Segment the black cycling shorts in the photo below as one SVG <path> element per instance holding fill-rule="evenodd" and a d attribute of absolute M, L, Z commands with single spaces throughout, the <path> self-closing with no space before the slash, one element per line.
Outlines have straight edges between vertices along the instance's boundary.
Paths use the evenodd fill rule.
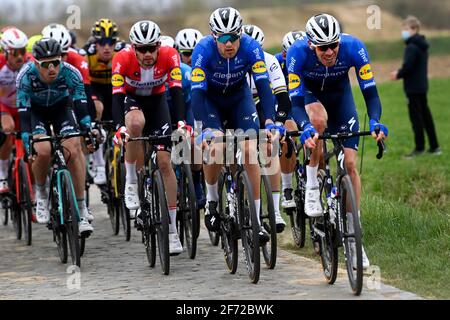
<path fill-rule="evenodd" d="M 112 120 L 112 84 L 100 84 L 92 82 L 91 85 L 92 92 L 92 96 L 94 101 L 97 100 L 102 102 L 103 104 L 103 111 L 101 120 Z"/>
<path fill-rule="evenodd" d="M 77 132 L 79 131 L 79 126 L 74 111 L 69 105 L 69 99 L 63 99 L 62 101 L 51 107 L 42 107 L 32 104 L 30 109 L 31 117 L 31 124 L 32 134 L 38 134 L 51 135 L 52 133 L 50 125 L 52 125 L 54 134 L 65 134 Z"/>

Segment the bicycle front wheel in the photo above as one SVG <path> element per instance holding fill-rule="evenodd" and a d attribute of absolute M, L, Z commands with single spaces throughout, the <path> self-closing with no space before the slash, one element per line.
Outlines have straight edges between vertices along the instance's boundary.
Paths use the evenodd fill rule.
<path fill-rule="evenodd" d="M 183 221 L 182 226 L 184 230 L 184 237 L 186 245 L 188 250 L 188 254 L 191 259 L 195 259 L 197 248 L 197 236 L 198 232 L 197 229 L 198 223 L 197 208 L 195 190 L 193 182 L 192 172 L 189 164 L 182 163 L 181 168 L 181 186 L 180 190 L 181 190 L 179 205 L 182 213 L 182 217 Z"/>
<path fill-rule="evenodd" d="M 244 171 L 238 175 L 238 210 L 239 222 L 241 230 L 241 238 L 247 270 L 251 282 L 255 284 L 259 281 L 260 271 L 260 256 L 259 229 L 260 227 L 257 219 L 252 186 L 247 173 Z"/>
<path fill-rule="evenodd" d="M 274 204 L 271 187 L 269 177 L 266 175 L 261 175 L 261 188 L 260 186 L 261 193 L 261 197 L 260 220 L 262 225 L 265 230 L 269 233 L 270 237 L 270 241 L 266 243 L 262 246 L 262 251 L 264 260 L 268 269 L 274 269 L 276 264 L 277 252 L 277 235 Z M 263 197 L 264 194 L 265 200 Z"/>
<path fill-rule="evenodd" d="M 306 215 L 304 211 L 305 187 L 306 183 L 303 178 L 299 174 L 298 169 L 296 166 L 295 175 L 296 183 L 297 185 L 295 191 L 294 197 L 296 204 L 296 208 L 292 209 L 288 209 L 290 214 L 289 214 L 291 226 L 292 235 L 293 235 L 294 242 L 299 248 L 303 248 L 305 244 L 306 230 Z"/>
<path fill-rule="evenodd" d="M 21 159 L 19 166 L 19 170 L 20 200 L 20 204 L 21 218 L 23 226 L 23 230 L 25 235 L 26 244 L 31 246 L 32 240 L 32 206 L 31 197 L 30 182 L 31 182 L 27 164 Z"/>
<path fill-rule="evenodd" d="M 80 256 L 80 240 L 78 224 L 79 220 L 79 214 L 74 190 L 71 177 L 68 172 L 63 172 L 61 175 L 60 185 L 61 191 L 61 195 L 60 199 L 62 200 L 61 206 L 63 209 L 64 223 L 67 234 L 68 246 L 69 246 L 72 264 L 80 267 L 81 263 Z"/>
<path fill-rule="evenodd" d="M 362 290 L 363 282 L 362 248 L 362 238 L 355 193 L 353 187 L 351 179 L 347 174 L 340 179 L 338 190 L 339 192 L 339 214 L 341 221 L 342 230 L 341 230 L 348 277 L 354 295 L 360 295 Z"/>
<path fill-rule="evenodd" d="M 170 271 L 169 239 L 169 214 L 163 181 L 160 171 L 157 170 L 153 172 L 153 193 L 152 191 L 153 201 L 152 220 L 154 224 L 156 231 L 161 267 L 164 275 L 168 275 Z"/>
<path fill-rule="evenodd" d="M 125 167 L 124 163 L 119 163 L 118 166 L 118 173 L 117 171 L 119 182 L 119 188 L 121 196 L 118 205 L 118 210 L 122 226 L 126 241 L 130 241 L 131 235 L 130 210 L 125 206 L 125 195 L 124 197 L 125 189 Z"/>

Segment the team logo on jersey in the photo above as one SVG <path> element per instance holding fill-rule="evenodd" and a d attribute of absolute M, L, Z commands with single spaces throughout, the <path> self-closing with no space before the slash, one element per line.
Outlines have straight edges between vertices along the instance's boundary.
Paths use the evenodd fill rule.
<path fill-rule="evenodd" d="M 359 75 L 362 80 L 369 80 L 373 78 L 373 75 L 370 64 L 367 64 L 362 67 L 361 67 L 359 71 Z"/>
<path fill-rule="evenodd" d="M 181 69 L 177 67 L 172 70 L 170 75 L 173 80 L 181 81 L 182 80 L 182 76 Z"/>
<path fill-rule="evenodd" d="M 206 76 L 203 70 L 199 68 L 194 68 L 191 74 L 191 78 L 192 82 L 201 82 L 206 79 L 205 78 Z"/>
<path fill-rule="evenodd" d="M 124 79 L 122 75 L 118 74 L 114 74 L 111 79 L 112 85 L 115 87 L 119 87 L 123 86 L 124 83 Z"/>
<path fill-rule="evenodd" d="M 292 90 L 300 86 L 301 82 L 300 77 L 298 75 L 290 73 L 288 78 L 289 84 L 288 83 L 289 90 Z"/>
<path fill-rule="evenodd" d="M 252 72 L 255 73 L 260 74 L 258 73 L 263 73 L 267 71 L 266 66 L 264 61 L 257 61 L 252 67 Z"/>

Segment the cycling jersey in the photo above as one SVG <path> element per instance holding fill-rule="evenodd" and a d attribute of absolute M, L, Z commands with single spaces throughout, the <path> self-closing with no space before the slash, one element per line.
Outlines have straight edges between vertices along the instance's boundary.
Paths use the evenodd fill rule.
<path fill-rule="evenodd" d="M 246 74 L 251 71 L 253 79 L 258 89 L 258 92 L 266 118 L 272 118 L 275 110 L 273 97 L 269 82 L 269 77 L 264 60 L 264 53 L 259 44 L 250 36 L 243 34 L 240 39 L 240 46 L 235 56 L 230 59 L 223 58 L 220 54 L 214 39 L 211 35 L 205 37 L 198 43 L 193 52 L 191 81 L 192 89 L 192 103 L 194 110 L 195 119 L 203 122 L 204 127 L 217 128 L 217 122 L 214 118 L 231 111 L 241 116 L 239 121 L 234 121 L 237 126 L 242 129 L 255 128 L 253 123 L 258 122 L 256 129 L 260 128 L 256 111 L 246 79 Z M 235 99 L 238 95 L 242 99 Z M 249 101 L 247 98 L 248 91 Z"/>
<path fill-rule="evenodd" d="M 281 67 L 286 83 L 288 83 L 288 72 L 286 66 L 286 60 L 283 56 L 282 52 L 275 54 L 275 56 L 279 63 Z"/>
<path fill-rule="evenodd" d="M 319 101 L 325 108 L 328 114 L 328 130 L 332 133 L 339 131 L 348 131 L 355 132 L 359 130 L 359 123 L 348 74 L 350 68 L 354 67 L 356 72 L 359 85 L 365 100 L 369 117 L 378 122 L 381 116 L 381 105 L 371 67 L 368 53 L 364 45 L 359 39 L 347 34 L 341 34 L 339 49 L 335 65 L 331 67 L 324 66 L 318 59 L 314 50 L 309 47 L 308 40 L 304 37 L 297 40 L 289 49 L 287 53 L 286 63 L 289 74 L 289 89 L 292 102 L 292 110 L 294 118 L 301 129 L 310 122 L 304 106 Z M 358 149 L 359 137 L 345 140 L 344 147 Z"/>
<path fill-rule="evenodd" d="M 184 63 L 181 63 L 180 66 L 182 77 L 182 88 L 186 111 L 186 122 L 193 127 L 194 123 L 193 113 L 191 107 L 191 74 L 192 68 L 188 65 Z M 177 119 L 174 113 L 175 109 L 173 105 L 171 96 L 169 90 L 166 90 L 166 97 L 169 108 L 171 112 L 171 119 Z M 168 89 L 168 84 L 166 81 L 166 89 Z"/>
<path fill-rule="evenodd" d="M 0 106 L 5 107 L 12 108 L 16 108 L 16 78 L 19 72 L 18 70 L 16 71 L 11 70 L 7 63 L 7 59 L 4 54 L 0 54 Z M 27 53 L 24 58 L 25 61 L 29 61 L 34 60 L 31 54 Z"/>
<path fill-rule="evenodd" d="M 158 58 L 154 66 L 150 68 L 143 68 L 140 66 L 133 48 L 127 48 L 118 53 L 113 59 L 113 75 L 112 80 L 113 90 L 113 94 L 120 93 L 132 93 L 141 96 L 148 96 L 165 92 L 165 82 L 168 81 L 169 88 L 182 86 L 181 82 L 182 76 L 180 66 L 180 58 L 178 52 L 173 48 L 164 46 L 159 48 Z"/>
<path fill-rule="evenodd" d="M 75 50 L 69 47 L 69 51 L 67 53 L 67 57 L 66 62 L 78 69 L 78 70 L 81 74 L 83 79 L 83 83 L 88 85 L 91 83 L 90 78 L 89 71 L 89 67 L 88 63 L 85 58 L 81 55 Z"/>
<path fill-rule="evenodd" d="M 268 69 L 268 73 L 271 86 L 274 95 L 287 90 L 286 82 L 284 77 L 283 72 L 279 63 L 275 56 L 268 53 L 264 51 L 264 56 L 266 65 Z M 257 97 L 257 89 L 255 84 L 250 74 L 247 74 L 247 82 L 251 88 L 252 94 Z"/>

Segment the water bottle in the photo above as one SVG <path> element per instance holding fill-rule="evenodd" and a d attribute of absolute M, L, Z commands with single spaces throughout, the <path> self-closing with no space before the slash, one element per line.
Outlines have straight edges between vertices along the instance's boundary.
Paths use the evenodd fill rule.
<path fill-rule="evenodd" d="M 337 191 L 336 187 L 332 187 L 330 195 L 327 198 L 329 210 L 330 218 L 330 223 L 334 225 L 335 225 L 336 211 L 336 199 Z"/>

